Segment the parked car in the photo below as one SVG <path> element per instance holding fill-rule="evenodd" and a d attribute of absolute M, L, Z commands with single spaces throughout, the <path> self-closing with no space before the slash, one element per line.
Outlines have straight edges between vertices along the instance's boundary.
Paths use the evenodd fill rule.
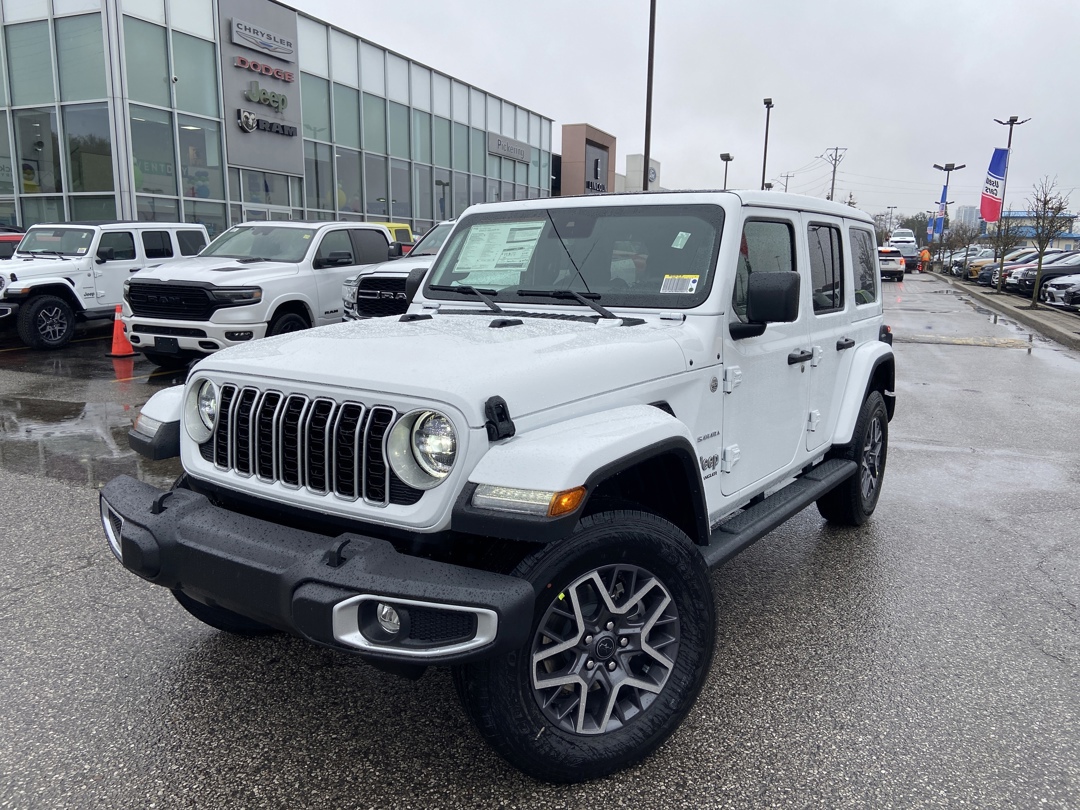
<path fill-rule="evenodd" d="M 372 222 L 372 224 L 384 226 L 389 232 L 391 237 L 391 241 L 401 245 L 401 256 L 408 255 L 414 244 L 415 238 L 410 226 L 404 223 L 388 222 Z"/>
<path fill-rule="evenodd" d="M 18 245 L 21 241 L 24 235 L 22 231 L 18 230 L 10 230 L 3 228 L 0 232 L 0 259 L 8 259 L 12 258 Z"/>
<path fill-rule="evenodd" d="M 1039 294 L 1047 282 L 1061 277 L 1075 274 L 1080 266 L 1080 251 L 1065 251 L 1044 258 Z M 1018 274 L 1014 272 L 1016 279 L 1016 289 L 1018 293 L 1030 298 L 1035 290 L 1036 278 L 1039 272 L 1037 263 L 1032 263 L 1023 268 Z"/>
<path fill-rule="evenodd" d="M 74 334 L 76 321 L 114 316 L 116 306 L 122 303 L 124 285 L 134 274 L 147 268 L 177 263 L 199 253 L 209 240 L 205 226 L 188 223 L 148 222 L 73 222 L 34 225 L 24 235 L 12 259 L 7 262 L 0 277 L 0 324 L 6 318 L 15 317 L 20 338 L 26 345 L 39 349 L 57 349 L 67 344 Z"/>
<path fill-rule="evenodd" d="M 971 268 L 971 263 L 978 260 L 994 258 L 994 250 L 991 248 L 979 248 L 974 252 L 970 252 L 953 262 L 953 266 L 959 271 L 959 274 L 962 278 L 973 279 L 978 275 L 976 271 L 973 275 Z"/>
<path fill-rule="evenodd" d="M 920 264 L 920 249 L 914 241 L 910 242 L 901 242 L 895 243 L 891 243 L 891 246 L 899 251 L 905 262 L 905 273 L 910 273 L 919 268 Z"/>
<path fill-rule="evenodd" d="M 1080 303 L 1080 274 L 1056 277 L 1042 286 L 1040 294 L 1040 301 L 1049 305 L 1075 311 Z"/>
<path fill-rule="evenodd" d="M 910 229 L 897 228 L 892 233 L 889 238 L 889 244 L 893 246 L 904 243 L 911 244 L 916 244 L 916 238 L 914 232 Z"/>
<path fill-rule="evenodd" d="M 882 279 L 890 278 L 894 281 L 903 281 L 905 272 L 906 261 L 898 248 L 886 246 L 878 248 L 880 274 Z"/>
<path fill-rule="evenodd" d="M 1035 249 L 1026 247 L 1016 249 L 1004 255 L 1004 262 L 1007 264 L 1016 261 L 1023 261 L 1038 254 Z M 975 274 L 982 270 L 982 268 L 992 264 L 997 265 L 999 262 L 998 257 L 992 256 L 969 261 L 968 271 L 969 275 Z"/>

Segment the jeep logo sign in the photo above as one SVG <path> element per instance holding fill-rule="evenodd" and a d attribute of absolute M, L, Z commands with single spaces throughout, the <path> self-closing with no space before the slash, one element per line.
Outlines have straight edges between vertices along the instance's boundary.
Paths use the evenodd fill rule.
<path fill-rule="evenodd" d="M 288 98 L 283 94 L 260 88 L 259 81 L 250 81 L 248 89 L 243 95 L 251 102 L 264 104 L 279 112 L 283 112 L 288 105 Z"/>
<path fill-rule="evenodd" d="M 718 467 L 719 461 L 719 455 L 715 454 L 707 458 L 699 457 L 700 465 L 703 472 L 714 470 Z"/>

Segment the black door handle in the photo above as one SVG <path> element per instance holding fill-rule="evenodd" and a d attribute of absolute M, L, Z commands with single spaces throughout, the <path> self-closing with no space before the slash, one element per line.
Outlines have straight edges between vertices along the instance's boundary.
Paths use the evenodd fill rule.
<path fill-rule="evenodd" d="M 837 341 L 836 346 L 837 351 L 841 351 L 852 348 L 855 346 L 854 340 L 849 338 L 844 338 Z"/>
<path fill-rule="evenodd" d="M 809 361 L 813 358 L 813 352 L 806 350 L 799 350 L 788 354 L 788 364 L 792 365 Z"/>

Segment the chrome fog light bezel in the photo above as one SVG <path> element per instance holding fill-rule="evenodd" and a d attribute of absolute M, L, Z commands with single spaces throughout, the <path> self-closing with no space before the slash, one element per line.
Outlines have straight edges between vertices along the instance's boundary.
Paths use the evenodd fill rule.
<path fill-rule="evenodd" d="M 392 471 L 406 484 L 416 489 L 425 490 L 436 487 L 448 478 L 456 464 L 459 453 L 458 438 L 452 419 L 443 413 L 432 409 L 423 409 L 407 413 L 396 422 L 387 437 L 387 454 Z M 432 417 L 437 417 L 447 420 L 455 445 L 452 460 L 445 470 L 441 470 L 429 461 L 421 460 L 415 446 L 415 431 L 421 421 Z"/>

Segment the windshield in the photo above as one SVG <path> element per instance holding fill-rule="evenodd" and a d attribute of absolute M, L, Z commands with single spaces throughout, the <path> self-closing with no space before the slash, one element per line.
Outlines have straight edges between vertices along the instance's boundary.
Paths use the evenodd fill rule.
<path fill-rule="evenodd" d="M 302 261 L 313 241 L 314 230 L 258 224 L 260 225 L 242 225 L 234 227 L 222 234 L 203 250 L 200 256 L 212 256 L 242 259 L 261 259 L 272 261 L 296 263 Z"/>
<path fill-rule="evenodd" d="M 413 256 L 431 255 L 432 256 L 437 254 L 453 228 L 453 223 L 441 223 L 436 225 L 423 236 L 417 242 L 408 255 Z"/>
<path fill-rule="evenodd" d="M 94 237 L 94 231 L 90 229 L 50 227 L 42 227 L 34 226 L 25 235 L 19 245 L 18 251 L 23 253 L 36 252 L 44 252 L 75 256 L 87 255 Z"/>
<path fill-rule="evenodd" d="M 723 224 L 723 209 L 714 205 L 639 205 L 498 212 L 471 216 L 461 222 L 428 278 L 425 296 L 461 301 L 463 297 L 444 290 L 431 290 L 431 286 L 468 286 L 478 288 L 506 307 L 523 301 L 550 303 L 551 298 L 537 293 L 566 290 L 589 294 L 607 306 L 631 306 L 687 308 L 698 305 L 708 296 Z"/>

